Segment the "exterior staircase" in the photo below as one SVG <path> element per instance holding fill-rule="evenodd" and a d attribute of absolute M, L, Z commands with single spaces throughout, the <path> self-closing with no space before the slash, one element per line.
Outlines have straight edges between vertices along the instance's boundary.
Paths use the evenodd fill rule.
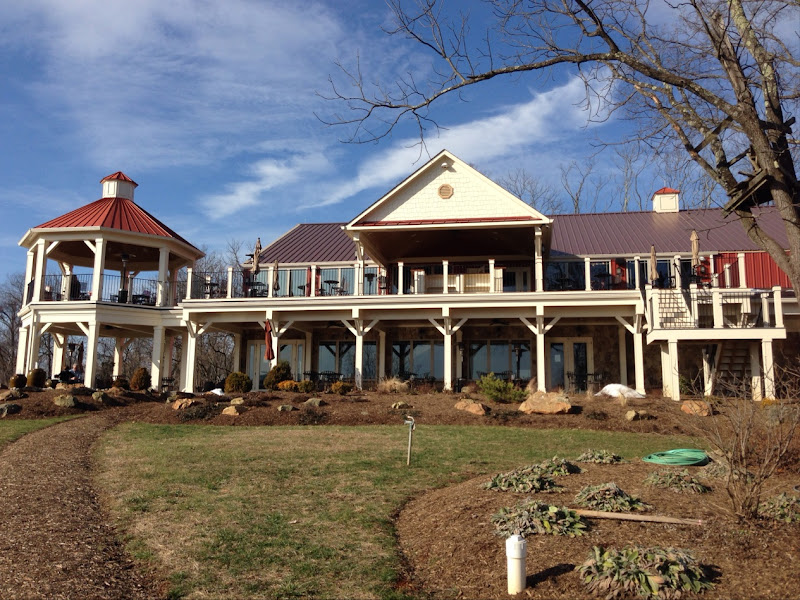
<path fill-rule="evenodd" d="M 748 342 L 733 340 L 710 345 L 706 351 L 715 351 L 714 362 L 715 368 L 714 393 L 720 395 L 736 395 L 744 393 L 749 394 L 751 383 L 750 352 Z"/>
<path fill-rule="evenodd" d="M 657 296 L 658 300 L 658 307 L 660 318 L 660 327 L 664 329 L 693 328 L 694 324 L 690 311 L 685 298 L 681 290 L 669 289 L 660 290 Z"/>

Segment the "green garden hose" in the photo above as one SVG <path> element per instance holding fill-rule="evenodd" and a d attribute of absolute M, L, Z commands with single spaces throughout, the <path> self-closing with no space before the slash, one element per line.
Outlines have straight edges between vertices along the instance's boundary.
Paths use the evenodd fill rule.
<path fill-rule="evenodd" d="M 709 458 L 703 450 L 693 449 L 675 449 L 667 451 L 654 453 L 644 457 L 642 460 L 648 462 L 667 465 L 686 466 L 701 466 L 709 463 Z"/>

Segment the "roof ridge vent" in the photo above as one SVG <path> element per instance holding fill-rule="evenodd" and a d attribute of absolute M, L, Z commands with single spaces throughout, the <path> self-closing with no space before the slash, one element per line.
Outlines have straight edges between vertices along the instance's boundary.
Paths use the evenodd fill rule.
<path fill-rule="evenodd" d="M 680 211 L 679 191 L 669 187 L 665 187 L 656 191 L 653 196 L 653 211 L 656 213 L 676 213 Z"/>
<path fill-rule="evenodd" d="M 134 189 L 139 185 L 121 171 L 117 171 L 101 180 L 102 186 L 102 198 L 124 198 L 133 201 L 134 193 Z"/>

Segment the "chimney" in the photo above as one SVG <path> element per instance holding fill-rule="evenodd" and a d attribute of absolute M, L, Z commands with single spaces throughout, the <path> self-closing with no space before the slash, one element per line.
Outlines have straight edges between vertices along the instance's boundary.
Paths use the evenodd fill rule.
<path fill-rule="evenodd" d="M 102 198 L 123 198 L 133 200 L 134 193 L 134 189 L 139 185 L 120 171 L 117 172 L 102 179 L 101 182 L 103 186 L 102 191 Z"/>
<path fill-rule="evenodd" d="M 657 213 L 675 213 L 679 212 L 679 191 L 668 187 L 664 187 L 655 192 L 653 196 L 653 211 Z"/>

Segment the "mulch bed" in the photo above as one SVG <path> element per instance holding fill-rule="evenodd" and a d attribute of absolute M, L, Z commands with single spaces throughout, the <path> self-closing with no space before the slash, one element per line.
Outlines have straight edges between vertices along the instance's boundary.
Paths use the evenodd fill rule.
<path fill-rule="evenodd" d="M 303 404 L 311 395 L 257 392 L 246 393 L 238 417 L 219 414 L 232 398 L 207 394 L 190 410 L 174 410 L 165 395 L 119 392 L 105 403 L 93 400 L 88 390 L 75 390 L 79 404 L 74 408 L 55 407 L 53 398 L 65 390 L 30 391 L 27 397 L 16 401 L 23 409 L 7 419 L 83 414 L 83 418 L 36 431 L 5 447 L 0 455 L 0 496 L 5 504 L 0 519 L 0 598 L 160 598 L 163 586 L 135 568 L 103 514 L 91 481 L 91 447 L 103 431 L 123 421 L 176 424 L 242 426 L 271 425 L 401 425 L 406 414 L 412 414 L 419 424 L 492 425 L 532 428 L 565 428 L 671 434 L 690 433 L 692 418 L 680 412 L 678 403 L 655 396 L 621 405 L 618 401 L 582 395 L 573 399 L 574 413 L 566 415 L 523 415 L 513 406 L 481 400 L 492 409 L 487 416 L 477 416 L 453 409 L 459 395 L 443 393 L 319 395 L 327 404 L 316 409 Z M 584 485 L 614 481 L 624 490 L 654 505 L 653 514 L 705 519 L 703 527 L 593 520 L 588 535 L 576 538 L 531 535 L 528 540 L 528 586 L 525 598 L 586 598 L 574 567 L 584 561 L 593 545 L 620 546 L 631 543 L 689 548 L 714 577 L 717 585 L 705 598 L 773 598 L 790 596 L 800 555 L 800 525 L 742 524 L 725 514 L 726 497 L 721 487 L 706 495 L 680 494 L 644 486 L 643 478 L 657 467 L 640 461 L 621 465 L 582 465 L 586 472 L 557 479 L 564 493 L 537 495 L 546 502 L 574 507 L 573 496 Z M 506 598 L 504 542 L 494 534 L 490 518 L 500 507 L 515 505 L 521 495 L 484 490 L 485 477 L 424 494 L 410 501 L 397 515 L 396 526 L 399 546 L 408 568 L 398 588 L 440 598 Z M 796 467 L 776 478 L 777 491 L 788 491 L 800 481 Z M 623 416 L 630 410 L 646 410 L 654 419 L 630 422 Z M 289 403 L 296 411 L 279 412 L 276 407 Z M 404 409 L 391 408 L 399 400 L 412 406 Z"/>

